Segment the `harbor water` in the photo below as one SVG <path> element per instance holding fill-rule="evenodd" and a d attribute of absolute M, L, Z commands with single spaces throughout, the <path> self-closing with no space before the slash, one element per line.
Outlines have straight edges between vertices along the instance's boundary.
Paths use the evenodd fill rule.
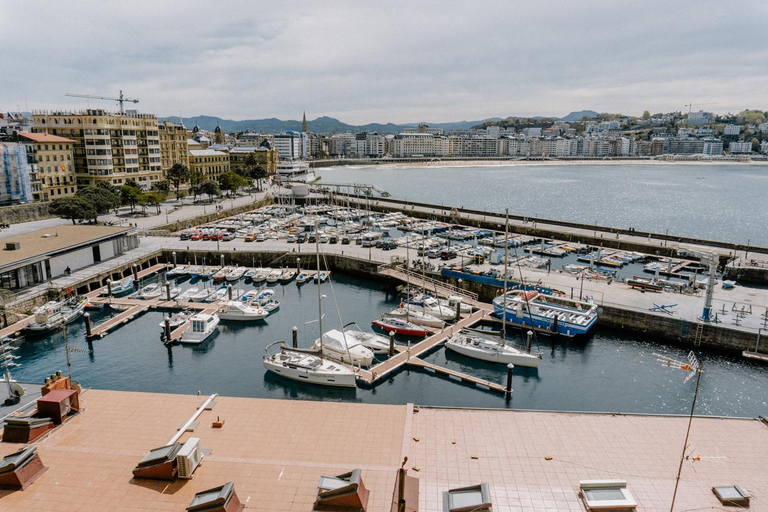
<path fill-rule="evenodd" d="M 280 308 L 264 321 L 255 323 L 221 322 L 216 337 L 199 346 L 164 346 L 160 339 L 162 318 L 169 312 L 153 309 L 104 336 L 86 343 L 82 319 L 68 327 L 67 333 L 70 352 L 72 376 L 83 386 L 101 389 L 190 394 L 198 393 L 248 397 L 342 401 L 395 404 L 409 403 L 442 406 L 685 414 L 689 411 L 695 381 L 683 382 L 686 373 L 659 365 L 654 352 L 684 359 L 688 351 L 599 327 L 583 340 L 540 338 L 533 345 L 544 353 L 539 369 L 515 368 L 513 382 L 514 392 L 510 401 L 498 394 L 414 369 L 405 369 L 370 389 L 333 389 L 294 382 L 266 372 L 261 363 L 266 345 L 280 338 L 290 343 L 292 326 L 299 327 L 299 346 L 309 347 L 318 336 L 317 287 L 310 282 L 298 287 L 296 282 L 273 285 Z M 753 417 L 768 413 L 768 366 L 722 354 L 700 353 L 704 371 L 697 410 L 699 414 Z M 363 330 L 370 330 L 370 321 L 397 306 L 399 299 L 386 293 L 383 285 L 334 272 L 331 284 L 323 284 L 323 330 L 338 328 L 340 323 L 356 322 Z M 45 338 L 14 341 L 21 366 L 12 373 L 16 380 L 39 382 L 57 370 L 67 371 L 63 332 Z M 506 381 L 506 366 L 474 361 L 439 348 L 424 360 L 502 384 Z M 90 314 L 96 324 L 120 312 L 107 310 Z M 523 343 L 519 331 L 509 333 L 509 342 Z M 190 287 L 189 279 L 181 282 L 181 287 Z M 255 285 L 241 283 L 240 287 L 251 288 Z"/>
<path fill-rule="evenodd" d="M 768 210 L 765 206 L 765 192 L 768 188 L 768 165 L 762 164 L 604 163 L 534 164 L 463 166 L 342 166 L 317 169 L 322 178 L 319 183 L 353 183 L 374 184 L 391 193 L 393 198 L 499 212 L 509 208 L 510 214 L 638 230 L 768 247 Z"/>

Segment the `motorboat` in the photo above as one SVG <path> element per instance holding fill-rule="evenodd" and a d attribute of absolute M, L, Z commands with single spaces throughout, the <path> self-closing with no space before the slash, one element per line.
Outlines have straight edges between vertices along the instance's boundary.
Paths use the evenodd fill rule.
<path fill-rule="evenodd" d="M 170 279 L 180 277 L 187 274 L 187 267 L 182 265 L 173 267 L 166 272 L 166 278 Z"/>
<path fill-rule="evenodd" d="M 172 331 L 173 330 L 181 326 L 190 319 L 193 314 L 191 311 L 184 311 L 168 317 L 165 317 L 169 319 L 169 325 Z M 164 328 L 165 326 L 165 320 L 159 323 L 159 327 Z"/>
<path fill-rule="evenodd" d="M 728 280 L 725 280 L 721 281 L 721 287 L 724 289 L 732 289 L 737 285 L 736 281 Z"/>
<path fill-rule="evenodd" d="M 157 283 L 153 283 L 143 287 L 137 294 L 137 298 L 146 300 L 159 298 L 162 292 L 161 285 Z"/>
<path fill-rule="evenodd" d="M 263 319 L 270 313 L 259 307 L 253 307 L 237 300 L 233 300 L 231 301 L 227 301 L 218 311 L 218 315 L 221 320 L 240 321 L 254 321 Z"/>
<path fill-rule="evenodd" d="M 271 269 L 256 268 L 251 278 L 254 283 L 259 283 L 265 281 L 267 276 L 271 270 Z"/>
<path fill-rule="evenodd" d="M 246 292 L 241 296 L 240 300 L 244 303 L 249 303 L 253 301 L 258 295 L 260 291 L 256 289 L 251 289 Z"/>
<path fill-rule="evenodd" d="M 271 300 L 262 306 L 265 311 L 270 314 L 280 308 L 280 302 Z"/>
<path fill-rule="evenodd" d="M 445 344 L 447 349 L 472 358 L 490 362 L 509 364 L 526 367 L 537 368 L 541 359 L 541 355 L 526 352 L 505 344 L 502 338 L 493 339 L 474 334 L 470 331 L 462 330 L 460 332 L 448 338 Z"/>
<path fill-rule="evenodd" d="M 189 267 L 187 272 L 191 279 L 195 279 L 199 278 L 201 273 L 203 272 L 202 267 L 198 266 L 193 266 Z"/>
<path fill-rule="evenodd" d="M 199 275 L 199 278 L 203 280 L 207 280 L 212 278 L 216 273 L 217 271 L 212 268 L 206 269 L 204 266 L 203 269 Z"/>
<path fill-rule="evenodd" d="M 257 303 L 263 305 L 271 301 L 274 295 L 274 289 L 270 288 L 266 288 L 259 291 L 255 298 L 254 298 L 252 302 Z"/>
<path fill-rule="evenodd" d="M 213 276 L 213 281 L 218 282 L 225 281 L 232 270 L 234 270 L 234 267 L 226 266 L 217 271 Z"/>
<path fill-rule="evenodd" d="M 237 281 L 243 277 L 247 271 L 247 267 L 236 267 L 231 270 L 225 277 L 226 280 L 232 282 Z"/>
<path fill-rule="evenodd" d="M 362 331 L 354 322 L 344 325 L 344 332 L 348 340 L 352 339 L 369 349 L 375 354 L 387 354 L 389 350 L 389 339 L 383 336 L 370 332 Z M 354 329 L 350 328 L 354 325 Z"/>
<path fill-rule="evenodd" d="M 127 277 L 120 282 L 112 286 L 112 297 L 120 297 L 131 294 L 134 290 L 134 281 L 133 277 Z M 109 286 L 103 288 L 99 295 L 102 296 L 109 296 Z"/>
<path fill-rule="evenodd" d="M 463 302 L 461 297 L 457 296 L 450 296 L 446 299 L 439 299 L 429 295 L 424 295 L 420 297 L 420 303 L 414 302 L 411 303 L 433 309 L 448 309 L 452 314 L 451 318 L 455 317 L 456 304 L 460 304 L 460 312 L 463 314 L 472 314 L 472 306 Z"/>
<path fill-rule="evenodd" d="M 664 287 L 655 280 L 635 277 L 635 278 L 626 280 L 626 284 L 631 288 L 638 289 L 642 291 L 647 291 L 662 292 Z"/>
<path fill-rule="evenodd" d="M 287 269 L 282 272 L 280 279 L 280 282 L 284 284 L 289 282 L 295 278 L 297 274 L 294 270 Z"/>
<path fill-rule="evenodd" d="M 394 332 L 402 335 L 423 337 L 428 335 L 428 331 L 425 329 L 413 323 L 400 318 L 389 317 L 382 315 L 381 319 L 372 321 L 372 325 L 373 325 L 387 332 Z"/>
<path fill-rule="evenodd" d="M 76 297 L 62 301 L 50 301 L 35 310 L 34 317 L 34 322 L 25 326 L 22 331 L 26 336 L 31 337 L 43 335 L 50 333 L 58 328 L 71 323 L 78 319 L 83 313 L 88 301 L 88 297 Z"/>
<path fill-rule="evenodd" d="M 598 317 L 598 308 L 595 303 L 550 295 L 544 295 L 536 291 L 512 290 L 493 299 L 494 315 L 514 325 L 526 328 L 532 327 L 547 330 L 568 337 L 586 334 L 594 325 Z"/>
<path fill-rule="evenodd" d="M 323 271 L 319 271 L 314 275 L 313 279 L 315 283 L 319 283 L 318 282 L 322 283 L 326 282 L 329 276 L 329 272 Z"/>
<path fill-rule="evenodd" d="M 250 270 L 248 270 L 244 275 L 245 278 L 248 279 L 252 279 L 256 272 L 255 268 Z"/>
<path fill-rule="evenodd" d="M 208 288 L 204 288 L 189 297 L 190 302 L 205 302 L 211 294 L 215 292 L 215 289 Z"/>
<path fill-rule="evenodd" d="M 297 285 L 300 285 L 305 283 L 311 279 L 311 276 L 306 272 L 301 271 L 298 275 L 297 274 L 296 281 Z"/>
<path fill-rule="evenodd" d="M 301 382 L 328 386 L 354 388 L 356 384 L 356 376 L 353 370 L 334 361 L 325 358 L 320 350 L 302 350 L 289 347 L 282 341 L 276 341 L 265 347 L 266 354 L 263 359 L 263 366 L 268 370 L 289 379 Z M 277 351 L 272 347 L 278 346 Z"/>
<path fill-rule="evenodd" d="M 217 332 L 217 327 L 219 323 L 219 317 L 215 314 L 198 313 L 192 316 L 190 320 L 190 326 L 182 335 L 179 342 L 183 344 L 200 344 L 210 338 L 213 334 Z"/>
<path fill-rule="evenodd" d="M 279 281 L 281 279 L 282 275 L 282 270 L 278 269 L 275 269 L 270 271 L 266 278 L 267 283 L 275 283 Z"/>
<path fill-rule="evenodd" d="M 410 305 L 410 309 L 436 318 L 440 320 L 454 320 L 456 317 L 456 309 L 455 305 L 451 308 L 438 303 L 433 306 L 424 304 L 420 306 L 416 305 Z M 429 300 L 426 298 L 425 302 Z"/>
<path fill-rule="evenodd" d="M 168 289 L 163 285 L 160 296 L 160 300 L 172 300 L 177 297 L 178 297 L 181 291 L 181 287 L 175 287 Z"/>
<path fill-rule="evenodd" d="M 361 344 L 352 337 L 348 337 L 344 331 L 334 329 L 322 334 L 322 340 L 317 339 L 313 348 L 317 349 L 321 349 L 324 356 L 336 361 L 348 363 L 358 367 L 363 366 L 367 367 L 371 365 L 374 356 L 372 351 Z"/>
<path fill-rule="evenodd" d="M 204 301 L 205 302 L 215 302 L 224 299 L 227 295 L 228 292 L 227 287 L 223 286 L 221 287 L 210 292 L 210 293 Z"/>
<path fill-rule="evenodd" d="M 193 286 L 178 295 L 177 300 L 182 301 L 189 300 L 199 292 L 199 288 L 195 286 Z"/>
<path fill-rule="evenodd" d="M 406 304 L 387 313 L 387 316 L 392 317 L 405 318 L 409 321 L 417 325 L 422 325 L 442 329 L 446 325 L 444 321 L 434 316 L 419 310 L 416 306 L 408 305 Z"/>

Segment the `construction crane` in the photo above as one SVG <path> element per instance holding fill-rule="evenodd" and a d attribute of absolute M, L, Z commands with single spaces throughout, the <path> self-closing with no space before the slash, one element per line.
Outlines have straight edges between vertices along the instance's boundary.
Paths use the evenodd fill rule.
<path fill-rule="evenodd" d="M 95 99 L 114 101 L 118 102 L 120 114 L 124 114 L 124 110 L 123 106 L 124 102 L 138 103 L 140 101 L 137 99 L 131 99 L 123 97 L 123 92 L 124 91 L 120 90 L 118 98 L 105 97 L 101 96 L 87 95 L 70 93 L 66 93 L 65 96 L 82 98 Z"/>
<path fill-rule="evenodd" d="M 691 107 L 694 106 L 695 106 L 713 105 L 717 103 L 704 103 L 694 104 L 690 103 L 685 105 L 683 105 L 689 107 L 689 115 L 691 112 Z"/>

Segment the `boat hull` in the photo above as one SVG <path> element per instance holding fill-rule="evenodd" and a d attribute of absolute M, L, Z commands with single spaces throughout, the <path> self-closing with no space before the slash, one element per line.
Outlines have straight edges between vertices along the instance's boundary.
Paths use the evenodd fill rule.
<path fill-rule="evenodd" d="M 535 368 L 539 367 L 540 358 L 530 354 L 524 353 L 514 354 L 516 353 L 506 353 L 502 351 L 488 351 L 479 349 L 460 343 L 454 343 L 446 342 L 446 348 L 460 354 L 471 358 L 493 363 L 508 364 L 512 364 L 516 366 Z"/>
<path fill-rule="evenodd" d="M 520 318 L 513 312 L 508 311 L 502 312 L 501 308 L 494 304 L 494 315 L 517 327 L 531 328 L 542 330 L 556 333 L 565 337 L 573 337 L 587 334 L 594 324 L 598 317 L 593 317 L 586 325 L 575 325 L 564 321 L 558 320 L 556 327 L 553 318 L 543 316 L 535 314 L 523 313 Z"/>
<path fill-rule="evenodd" d="M 263 364 L 266 369 L 278 375 L 288 379 L 300 382 L 333 387 L 348 388 L 352 388 L 356 387 L 356 380 L 354 374 L 344 374 L 340 375 L 324 373 L 310 372 L 300 368 L 292 368 L 273 362 L 271 358 L 264 359 Z"/>
<path fill-rule="evenodd" d="M 394 332 L 401 335 L 421 337 L 425 336 L 428 334 L 426 330 L 410 328 L 405 328 L 388 325 L 380 321 L 376 320 L 371 324 L 387 332 Z"/>

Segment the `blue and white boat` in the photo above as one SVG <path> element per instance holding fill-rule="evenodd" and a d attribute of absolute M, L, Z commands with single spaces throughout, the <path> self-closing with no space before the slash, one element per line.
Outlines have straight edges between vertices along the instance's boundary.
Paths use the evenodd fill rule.
<path fill-rule="evenodd" d="M 134 281 L 133 277 L 127 277 L 119 283 L 112 286 L 112 293 L 113 297 L 121 297 L 129 294 L 134 292 Z M 99 295 L 102 296 L 108 296 L 109 291 L 109 287 L 104 287 Z"/>
<path fill-rule="evenodd" d="M 511 290 L 507 292 L 506 296 L 501 295 L 493 300 L 494 314 L 512 324 L 521 327 L 532 327 L 552 332 L 568 337 L 587 334 L 598 319 L 598 306 L 590 302 L 549 295 L 543 295 L 536 291 Z"/>

